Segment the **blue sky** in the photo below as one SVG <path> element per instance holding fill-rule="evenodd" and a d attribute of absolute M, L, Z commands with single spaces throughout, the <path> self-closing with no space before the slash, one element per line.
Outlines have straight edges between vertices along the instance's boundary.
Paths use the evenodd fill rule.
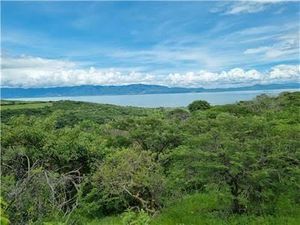
<path fill-rule="evenodd" d="M 191 2 L 68 2 L 2 2 L 1 28 L 2 62 L 2 86 L 14 87 L 19 86 L 27 87 L 66 86 L 87 84 L 104 85 L 118 85 L 134 83 L 161 84 L 171 86 L 198 86 L 207 87 L 230 86 L 244 86 L 260 83 L 281 83 L 299 81 L 299 25 L 300 9 L 299 2 L 271 1 Z"/>

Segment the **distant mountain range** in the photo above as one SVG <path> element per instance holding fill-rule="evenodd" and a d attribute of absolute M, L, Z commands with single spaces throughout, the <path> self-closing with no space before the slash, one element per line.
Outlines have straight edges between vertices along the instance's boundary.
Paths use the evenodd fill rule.
<path fill-rule="evenodd" d="M 22 98 L 45 97 L 74 96 L 86 96 L 109 95 L 127 95 L 150 94 L 156 94 L 179 93 L 188 93 L 211 92 L 238 91 L 259 90 L 286 89 L 296 89 L 300 88 L 300 83 L 289 83 L 287 84 L 280 84 L 258 85 L 250 86 L 246 87 L 224 88 L 207 89 L 201 88 L 191 88 L 175 87 L 171 87 L 156 85 L 152 85 L 136 84 L 120 86 L 98 86 L 89 85 L 66 87 L 35 88 L 1 88 L 1 98 Z"/>

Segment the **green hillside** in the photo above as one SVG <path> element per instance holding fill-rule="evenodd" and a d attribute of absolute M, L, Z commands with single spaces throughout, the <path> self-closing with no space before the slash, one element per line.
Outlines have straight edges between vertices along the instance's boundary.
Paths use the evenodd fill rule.
<path fill-rule="evenodd" d="M 195 101 L 186 108 L 145 108 L 129 107 L 68 101 L 48 102 L 19 102 L 1 101 L 1 224 L 22 224 L 61 225 L 65 224 L 112 225 L 209 225 L 279 224 L 295 225 L 300 223 L 300 204 L 299 200 L 300 162 L 300 92 L 280 94 L 277 98 L 262 95 L 252 100 L 229 105 L 211 106 L 205 101 Z"/>

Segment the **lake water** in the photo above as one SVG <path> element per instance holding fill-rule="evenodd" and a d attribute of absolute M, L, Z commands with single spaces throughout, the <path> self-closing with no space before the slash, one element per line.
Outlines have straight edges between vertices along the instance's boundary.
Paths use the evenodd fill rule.
<path fill-rule="evenodd" d="M 13 100 L 32 101 L 47 101 L 70 100 L 87 102 L 98 103 L 104 103 L 125 106 L 152 107 L 181 107 L 186 106 L 195 100 L 204 100 L 208 101 L 211 105 L 218 105 L 234 103 L 239 101 L 250 100 L 263 93 L 273 96 L 275 96 L 282 92 L 291 91 L 300 91 L 297 89 L 281 89 L 279 90 L 267 90 L 245 91 L 219 92 L 192 93 L 165 94 L 156 94 L 134 95 L 124 95 L 102 96 L 87 96 L 65 97 L 54 97 L 32 98 L 19 98 Z"/>

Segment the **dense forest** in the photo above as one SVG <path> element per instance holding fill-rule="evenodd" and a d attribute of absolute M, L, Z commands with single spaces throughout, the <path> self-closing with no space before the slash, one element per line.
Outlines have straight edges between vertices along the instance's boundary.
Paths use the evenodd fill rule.
<path fill-rule="evenodd" d="M 82 224 L 97 225 L 156 225 L 271 224 L 300 224 L 300 125 L 300 92 L 282 93 L 276 97 L 261 95 L 252 100 L 229 105 L 213 106 L 202 100 L 193 102 L 186 108 L 147 108 L 125 107 L 69 101 L 45 102 L 33 102 L 1 101 L 1 224 L 6 225 L 36 224 L 47 225 Z"/>

